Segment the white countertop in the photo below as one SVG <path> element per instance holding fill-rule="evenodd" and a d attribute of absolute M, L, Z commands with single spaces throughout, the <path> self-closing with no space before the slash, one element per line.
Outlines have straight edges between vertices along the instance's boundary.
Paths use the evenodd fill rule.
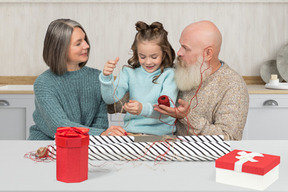
<path fill-rule="evenodd" d="M 17 91 L 18 90 L 23 91 L 27 90 L 28 91 L 33 91 L 33 85 L 2 85 L 4 86 L 0 86 L 0 90 L 13 90 Z"/>
<path fill-rule="evenodd" d="M 56 180 L 56 161 L 47 163 L 41 162 L 36 163 L 29 159 L 24 159 L 24 154 L 28 152 L 35 151 L 40 147 L 46 146 L 50 144 L 54 144 L 54 141 L 1 141 L 0 143 L 1 156 L 0 161 L 0 191 L 95 191 L 123 191 L 127 192 L 142 191 L 200 191 L 251 191 L 244 188 L 217 183 L 215 181 L 215 162 L 164 162 L 155 165 L 154 162 L 143 161 L 131 162 L 119 162 L 113 161 L 105 162 L 89 161 L 95 165 L 100 165 L 96 167 L 89 165 L 88 180 L 80 183 L 64 183 Z M 259 141 L 249 141 L 229 141 L 232 150 L 237 149 L 276 155 L 281 156 L 280 170 L 279 179 L 264 191 L 288 191 L 288 140 L 268 141 L 263 140 Z"/>
<path fill-rule="evenodd" d="M 288 1 L 286 0 L 0 0 L 0 3 L 285 3 Z"/>
<path fill-rule="evenodd" d="M 249 95 L 250 94 L 288 94 L 288 88 L 287 90 L 279 89 L 269 89 L 265 88 L 265 87 L 264 83 L 263 85 L 247 85 Z"/>
<path fill-rule="evenodd" d="M 0 85 L 0 94 L 34 94 L 34 92 L 33 85 Z"/>

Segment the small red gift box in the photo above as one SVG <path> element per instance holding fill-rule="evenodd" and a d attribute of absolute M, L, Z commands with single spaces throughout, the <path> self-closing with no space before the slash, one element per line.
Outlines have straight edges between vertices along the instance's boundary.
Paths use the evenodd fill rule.
<path fill-rule="evenodd" d="M 88 136 L 89 128 L 69 127 L 59 127 L 56 132 L 55 136 L 56 146 L 57 147 L 56 160 L 57 180 L 68 183 L 81 182 L 88 179 L 88 156 L 89 134 Z"/>
<path fill-rule="evenodd" d="M 219 158 L 215 161 L 216 171 L 216 182 L 233 185 L 254 189 L 259 190 L 263 190 L 273 183 L 273 182 L 277 180 L 279 176 L 279 172 L 280 156 L 271 155 L 239 150 L 234 150 L 229 153 Z"/>

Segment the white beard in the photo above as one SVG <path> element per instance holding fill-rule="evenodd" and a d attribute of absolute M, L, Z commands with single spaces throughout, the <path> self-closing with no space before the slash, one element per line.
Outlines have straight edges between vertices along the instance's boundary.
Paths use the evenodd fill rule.
<path fill-rule="evenodd" d="M 196 62 L 194 63 L 185 63 L 177 58 L 177 62 L 178 61 L 176 65 L 175 76 L 174 75 L 175 81 L 177 86 L 180 91 L 189 91 L 193 89 L 194 88 L 199 86 L 201 82 L 201 74 L 200 69 L 202 72 L 202 81 L 211 74 L 212 69 L 206 62 L 203 62 L 203 58 L 202 56 L 199 56 Z M 203 65 L 202 66 L 202 61 L 203 63 Z"/>

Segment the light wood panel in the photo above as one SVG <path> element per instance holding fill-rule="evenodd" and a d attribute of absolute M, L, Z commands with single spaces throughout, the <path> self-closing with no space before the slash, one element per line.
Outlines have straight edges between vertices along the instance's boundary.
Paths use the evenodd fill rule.
<path fill-rule="evenodd" d="M 34 82 L 37 77 L 38 76 L 0 76 L 0 85 L 29 85 L 34 84 Z M 260 76 L 243 76 L 243 78 L 247 85 L 256 84 L 260 85 L 265 83 L 261 78 Z M 113 77 L 116 78 L 116 77 L 117 76 Z"/>
<path fill-rule="evenodd" d="M 52 20 L 59 18 L 71 18 L 81 23 L 85 29 L 91 42 L 91 52 L 90 59 L 87 65 L 102 70 L 104 63 L 109 59 L 113 59 L 118 56 L 120 57 L 119 67 L 115 70 L 114 75 L 118 74 L 122 65 L 126 64 L 131 55 L 130 48 L 136 32 L 134 24 L 140 19 L 148 23 L 155 21 L 161 21 L 169 33 L 169 39 L 176 52 L 179 48 L 179 39 L 182 29 L 192 22 L 200 20 L 211 20 L 218 26 L 223 35 L 223 44 L 220 57 L 242 76 L 260 76 L 260 65 L 268 60 L 275 59 L 278 51 L 284 45 L 288 43 L 288 1 L 260 1 L 199 1 L 195 0 L 171 1 L 160 0 L 156 1 L 142 1 L 138 3 L 131 0 L 122 1 L 118 0 L 113 1 L 91 0 L 80 1 L 74 0 L 66 1 L 62 0 L 56 1 L 42 0 L 8 1 L 0 0 L 0 20 L 2 25 L 0 32 L 0 76 L 37 76 L 48 68 L 43 61 L 42 54 L 43 42 L 47 27 Z"/>
<path fill-rule="evenodd" d="M 265 83 L 260 76 L 243 76 L 243 78 L 247 85 L 252 85 L 256 84 L 259 85 L 264 85 Z"/>
<path fill-rule="evenodd" d="M 29 85 L 34 84 L 35 78 L 36 80 L 37 76 L 0 76 L 0 85 Z"/>

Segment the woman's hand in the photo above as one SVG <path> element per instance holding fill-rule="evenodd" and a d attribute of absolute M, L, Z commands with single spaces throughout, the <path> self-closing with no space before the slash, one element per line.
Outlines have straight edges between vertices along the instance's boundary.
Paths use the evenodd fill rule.
<path fill-rule="evenodd" d="M 138 115 L 141 113 L 142 109 L 142 104 L 139 102 L 135 100 L 129 100 L 129 102 L 124 104 L 123 109 L 124 107 L 125 111 L 131 113 L 129 114 Z"/>
<path fill-rule="evenodd" d="M 190 107 L 189 103 L 181 99 L 179 99 L 178 102 L 180 105 L 176 108 L 168 107 L 164 105 L 154 105 L 154 110 L 162 114 L 168 115 L 175 118 L 181 119 L 185 117 L 190 111 Z"/>
<path fill-rule="evenodd" d="M 118 57 L 114 60 L 109 60 L 105 63 L 103 71 L 103 74 L 106 76 L 108 76 L 112 74 L 115 68 L 117 63 L 118 63 L 119 59 L 119 57 Z"/>
<path fill-rule="evenodd" d="M 110 126 L 110 127 L 99 135 L 103 136 L 127 136 L 127 132 L 120 126 Z"/>

